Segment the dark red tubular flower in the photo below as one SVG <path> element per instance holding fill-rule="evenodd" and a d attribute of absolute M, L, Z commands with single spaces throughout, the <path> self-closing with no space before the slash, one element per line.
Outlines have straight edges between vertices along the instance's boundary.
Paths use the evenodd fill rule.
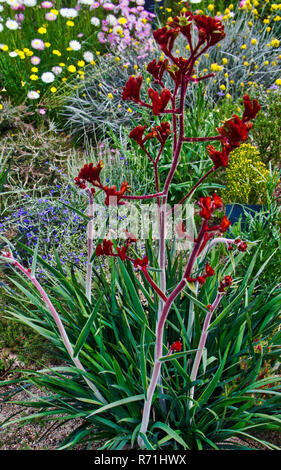
<path fill-rule="evenodd" d="M 212 201 L 211 197 L 207 196 L 208 197 L 201 197 L 198 204 L 201 208 L 200 215 L 202 219 L 208 220 L 211 218 L 212 212 Z"/>
<path fill-rule="evenodd" d="M 170 350 L 174 352 L 180 352 L 182 349 L 182 343 L 179 341 L 174 342 L 171 346 L 170 349 Z"/>
<path fill-rule="evenodd" d="M 247 243 L 245 242 L 243 242 L 239 240 L 239 242 L 237 241 L 235 242 L 239 251 L 244 252 L 247 250 Z"/>
<path fill-rule="evenodd" d="M 155 128 L 157 134 L 156 137 L 161 144 L 164 145 L 166 141 L 171 134 L 172 133 L 171 129 L 170 124 L 169 122 L 162 122 L 160 125 Z"/>
<path fill-rule="evenodd" d="M 148 266 L 149 261 L 147 256 L 145 256 L 145 257 L 141 259 L 142 258 L 138 258 L 133 261 L 134 267 L 138 267 L 145 268 Z"/>
<path fill-rule="evenodd" d="M 221 293 L 224 293 L 226 288 L 232 285 L 232 277 L 230 276 L 225 276 L 223 280 L 220 283 L 219 289 L 217 290 Z"/>
<path fill-rule="evenodd" d="M 102 245 L 100 244 L 97 245 L 96 250 L 96 256 L 107 255 L 112 255 L 113 253 L 112 249 L 113 247 L 113 242 L 111 242 L 111 240 L 104 239 Z"/>
<path fill-rule="evenodd" d="M 217 19 L 208 16 L 194 15 L 193 19 L 198 29 L 199 42 L 207 42 L 208 46 L 212 46 L 222 40 L 225 36 L 224 27 L 221 21 Z"/>
<path fill-rule="evenodd" d="M 140 91 L 142 84 L 143 80 L 142 76 L 135 77 L 131 76 L 126 83 L 123 89 L 122 96 L 122 98 L 125 102 L 125 100 L 129 100 L 133 101 L 137 103 L 141 103 L 140 95 Z"/>
<path fill-rule="evenodd" d="M 125 203 L 120 201 L 123 197 L 126 191 L 129 191 L 130 186 L 129 185 L 127 181 L 126 181 L 121 184 L 120 190 L 116 190 L 116 186 L 109 187 L 105 186 L 102 188 L 106 194 L 105 205 L 109 206 L 110 205 L 121 205 Z"/>
<path fill-rule="evenodd" d="M 156 82 L 161 83 L 165 70 L 167 70 L 169 66 L 169 62 L 168 59 L 156 61 L 156 58 L 147 65 L 147 70 L 153 77 Z"/>
<path fill-rule="evenodd" d="M 163 27 L 154 31 L 153 34 L 155 40 L 160 47 L 163 51 L 164 53 L 167 52 L 171 53 L 172 50 L 174 45 L 175 40 L 179 34 L 181 32 L 176 28 L 172 28 L 170 29 L 166 26 Z"/>
<path fill-rule="evenodd" d="M 228 229 L 231 224 L 231 223 L 228 219 L 226 215 L 224 216 L 223 216 L 222 220 L 219 226 L 219 228 L 220 232 L 224 233 Z"/>
<path fill-rule="evenodd" d="M 192 12 L 188 11 L 184 12 L 182 12 L 180 16 L 177 16 L 173 18 L 167 22 L 168 26 L 180 31 L 182 35 L 186 38 L 189 44 L 191 44 L 191 28 L 193 16 Z"/>
<path fill-rule="evenodd" d="M 250 128 L 249 124 L 245 124 L 237 115 L 233 115 L 229 120 L 225 121 L 223 125 L 217 129 L 219 133 L 223 138 L 225 142 L 224 143 L 225 148 L 229 152 L 236 148 L 240 146 L 240 141 L 245 141 L 248 136 L 248 132 Z"/>
<path fill-rule="evenodd" d="M 215 272 L 213 268 L 207 263 L 205 267 L 205 276 L 204 276 L 205 278 L 210 277 L 215 275 Z"/>
<path fill-rule="evenodd" d="M 148 94 L 152 102 L 152 110 L 154 115 L 158 115 L 162 113 L 165 109 L 167 105 L 171 98 L 171 93 L 168 89 L 164 88 L 159 95 L 159 92 L 150 88 L 148 90 Z"/>
<path fill-rule="evenodd" d="M 247 93 L 243 98 L 244 106 L 244 110 L 243 114 L 242 119 L 243 122 L 247 122 L 256 117 L 261 108 L 261 107 L 257 100 L 255 98 L 252 103 Z"/>
<path fill-rule="evenodd" d="M 225 147 L 223 145 L 221 151 L 216 150 L 212 145 L 208 145 L 207 148 L 208 153 L 214 164 L 214 168 L 217 169 L 221 167 L 226 167 L 228 164 L 228 153 Z"/>
<path fill-rule="evenodd" d="M 146 127 L 146 125 L 140 126 L 142 125 L 139 125 L 130 132 L 129 137 L 134 140 L 141 146 L 143 146 L 144 141 L 143 137 Z"/>
<path fill-rule="evenodd" d="M 84 184 L 84 188 L 82 188 L 84 182 L 86 181 L 94 185 L 98 184 L 102 184 L 100 182 L 100 173 L 102 169 L 104 166 L 103 162 L 101 159 L 95 167 L 93 163 L 87 164 L 85 164 L 83 168 L 80 171 L 77 178 L 74 179 L 76 183 L 80 188 L 84 189 L 86 185 Z"/>

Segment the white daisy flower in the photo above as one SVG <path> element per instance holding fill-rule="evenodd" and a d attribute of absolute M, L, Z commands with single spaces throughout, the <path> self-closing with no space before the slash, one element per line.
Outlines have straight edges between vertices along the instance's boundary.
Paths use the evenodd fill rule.
<path fill-rule="evenodd" d="M 52 66 L 52 72 L 56 75 L 60 74 L 62 71 L 62 67 L 58 66 L 54 66 L 53 68 Z"/>
<path fill-rule="evenodd" d="M 96 27 L 100 26 L 100 22 L 99 18 L 95 17 L 92 17 L 90 21 L 92 25 Z"/>
<path fill-rule="evenodd" d="M 85 51 L 83 55 L 84 60 L 89 63 L 93 61 L 94 60 L 94 56 L 92 52 L 88 51 Z"/>
<path fill-rule="evenodd" d="M 80 4 L 88 5 L 92 5 L 93 1 L 91 0 L 80 0 Z"/>
<path fill-rule="evenodd" d="M 29 91 L 27 95 L 28 98 L 31 99 L 38 99 L 40 96 L 38 92 L 34 91 Z"/>
<path fill-rule="evenodd" d="M 62 17 L 69 18 L 74 18 L 78 16 L 78 11 L 73 8 L 62 8 L 59 10 Z"/>
<path fill-rule="evenodd" d="M 69 48 L 70 46 L 72 50 L 77 51 L 81 49 L 81 45 L 79 41 L 75 40 L 73 40 L 69 42 Z"/>
<path fill-rule="evenodd" d="M 15 30 L 18 29 L 19 26 L 17 22 L 14 20 L 8 19 L 10 20 L 7 20 L 5 24 L 7 28 L 11 30 Z"/>
<path fill-rule="evenodd" d="M 118 20 L 117 19 L 114 15 L 110 14 L 106 17 L 106 21 L 110 24 L 108 25 L 112 25 L 112 26 L 116 24 Z"/>
<path fill-rule="evenodd" d="M 41 76 L 42 81 L 45 83 L 52 83 L 55 79 L 55 75 L 51 72 L 44 72 Z"/>
<path fill-rule="evenodd" d="M 22 2 L 25 6 L 29 7 L 33 7 L 36 6 L 37 3 L 36 0 L 22 0 Z"/>
<path fill-rule="evenodd" d="M 15 51 L 11 51 L 9 54 L 9 56 L 13 58 L 18 56 L 17 52 Z"/>

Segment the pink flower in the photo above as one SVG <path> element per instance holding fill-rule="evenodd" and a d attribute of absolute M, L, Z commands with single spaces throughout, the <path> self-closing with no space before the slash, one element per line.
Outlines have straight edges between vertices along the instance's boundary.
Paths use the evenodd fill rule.
<path fill-rule="evenodd" d="M 36 38 L 31 41 L 31 47 L 38 50 L 43 50 L 45 49 L 45 45 L 43 41 L 40 39 Z"/>
<path fill-rule="evenodd" d="M 107 2 L 103 4 L 103 8 L 106 10 L 111 11 L 109 10 L 114 10 L 115 6 L 115 5 L 109 2 Z"/>
<path fill-rule="evenodd" d="M 31 63 L 34 65 L 38 65 L 40 62 L 40 58 L 37 56 L 32 56 L 31 59 Z"/>
<path fill-rule="evenodd" d="M 46 8 L 51 8 L 53 7 L 53 3 L 49 1 L 43 1 L 41 5 L 42 7 L 48 9 Z"/>

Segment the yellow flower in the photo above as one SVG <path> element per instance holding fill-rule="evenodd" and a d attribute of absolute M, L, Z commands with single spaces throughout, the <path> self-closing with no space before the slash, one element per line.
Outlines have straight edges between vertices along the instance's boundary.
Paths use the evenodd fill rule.
<path fill-rule="evenodd" d="M 52 45 L 48 42 L 45 42 L 45 47 L 48 48 Z"/>
<path fill-rule="evenodd" d="M 62 82 L 64 82 L 68 79 L 65 77 L 63 79 L 62 77 Z"/>
<path fill-rule="evenodd" d="M 59 13 L 60 12 L 56 9 L 52 9 L 49 11 L 55 15 L 58 15 Z"/>
<path fill-rule="evenodd" d="M 274 38 L 271 42 L 271 46 L 273 47 L 277 47 L 275 48 L 279 47 L 280 42 L 279 40 L 275 38 L 275 40 Z"/>
<path fill-rule="evenodd" d="M 276 80 L 275 83 L 277 86 L 281 86 L 281 78 L 280 78 Z"/>
<path fill-rule="evenodd" d="M 53 94 L 54 93 L 57 91 L 57 88 L 53 86 L 50 88 L 50 90 Z"/>
<path fill-rule="evenodd" d="M 222 58 L 222 64 L 225 65 L 228 63 L 228 59 L 226 58 Z"/>
<path fill-rule="evenodd" d="M 52 52 L 54 55 L 61 56 L 61 52 L 58 50 L 53 50 Z"/>
<path fill-rule="evenodd" d="M 63 62 L 59 63 L 60 68 L 61 67 L 64 67 L 65 65 L 65 63 L 61 63 Z"/>
<path fill-rule="evenodd" d="M 118 19 L 119 24 L 122 24 L 120 25 L 125 24 L 127 23 L 127 19 L 123 17 L 122 17 Z"/>
<path fill-rule="evenodd" d="M 257 43 L 257 39 L 253 38 L 251 41 L 252 46 L 253 45 L 256 45 Z"/>
<path fill-rule="evenodd" d="M 231 95 L 228 93 L 227 92 L 226 97 L 227 99 L 231 99 Z"/>
<path fill-rule="evenodd" d="M 36 74 L 32 74 L 31 76 L 30 74 L 30 78 L 33 82 L 34 81 L 38 80 L 38 76 Z"/>
<path fill-rule="evenodd" d="M 243 50 L 247 49 L 246 43 L 245 45 L 244 43 L 241 47 L 242 51 Z"/>
<path fill-rule="evenodd" d="M 85 63 L 85 61 L 81 60 L 80 59 L 77 63 L 78 66 L 80 67 L 84 67 Z"/>
<path fill-rule="evenodd" d="M 73 21 L 69 20 L 66 22 L 66 25 L 70 27 L 74 27 L 75 23 Z"/>
<path fill-rule="evenodd" d="M 72 73 L 76 72 L 77 69 L 76 68 L 74 65 L 69 65 L 68 67 L 68 71 Z"/>
<path fill-rule="evenodd" d="M 1 103 L 0 105 L 0 110 L 4 109 L 3 108 L 3 105 Z"/>
<path fill-rule="evenodd" d="M 8 51 L 8 49 L 9 49 L 7 45 L 3 44 L 1 47 L 2 50 L 4 51 Z"/>
<path fill-rule="evenodd" d="M 112 93 L 108 93 L 108 95 L 107 95 L 109 99 L 113 99 L 113 94 Z"/>
<path fill-rule="evenodd" d="M 210 67 L 213 72 L 220 71 L 222 70 L 222 66 L 220 66 L 216 63 L 212 63 Z"/>
<path fill-rule="evenodd" d="M 246 67 L 250 66 L 249 65 L 249 64 L 246 60 L 244 63 L 245 68 Z"/>
<path fill-rule="evenodd" d="M 39 34 L 46 34 L 47 33 L 47 29 L 44 27 L 39 27 L 41 28 L 37 28 L 39 29 L 37 30 Z"/>
<path fill-rule="evenodd" d="M 127 108 L 127 110 L 130 114 L 131 113 L 134 111 L 130 108 Z"/>
<path fill-rule="evenodd" d="M 38 68 L 37 67 L 33 67 L 32 66 L 31 71 L 35 73 L 38 72 Z"/>
<path fill-rule="evenodd" d="M 242 81 L 240 84 L 241 87 L 244 87 L 244 83 Z"/>

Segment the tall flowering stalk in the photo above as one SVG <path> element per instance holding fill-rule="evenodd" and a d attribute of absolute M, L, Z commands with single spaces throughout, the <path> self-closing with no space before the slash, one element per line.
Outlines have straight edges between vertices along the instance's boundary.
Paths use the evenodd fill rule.
<path fill-rule="evenodd" d="M 235 114 L 217 129 L 218 135 L 203 137 L 190 137 L 185 135 L 184 116 L 187 87 L 214 76 L 213 74 L 197 77 L 194 68 L 196 62 L 208 49 L 225 38 L 224 27 L 220 21 L 208 16 L 194 15 L 190 12 L 186 12 L 168 21 L 166 26 L 155 31 L 153 37 L 166 58 L 158 61 L 154 60 L 148 64 L 147 69 L 154 79 L 153 87 L 148 89 L 148 101 L 143 100 L 141 91 L 143 80 L 142 76 L 131 76 L 124 87 L 122 95 L 123 100 L 129 100 L 140 106 L 150 109 L 154 116 L 159 116 L 160 124 L 148 130 L 146 125 L 139 125 L 130 132 L 130 138 L 138 144 L 152 164 L 155 178 L 155 193 L 138 196 L 128 194 L 130 190 L 127 181 L 123 182 L 119 190 L 115 186 L 109 187 L 103 184 L 100 178 L 103 163 L 84 165 L 75 181 L 78 186 L 89 191 L 87 183 L 92 185 L 92 195 L 97 187 L 105 193 L 105 202 L 106 206 L 126 204 L 131 200 L 141 200 L 156 199 L 158 206 L 159 242 L 159 267 L 161 272 L 158 286 L 149 275 L 149 261 L 147 255 L 143 258 L 133 258 L 129 256 L 130 245 L 136 242 L 136 237 L 128 232 L 125 244 L 121 247 L 115 247 L 111 240 L 105 239 L 96 248 L 95 254 L 115 257 L 129 261 L 140 270 L 158 297 L 158 316 L 156 326 L 155 361 L 145 399 L 140 430 L 139 445 L 144 446 L 142 435 L 146 433 L 149 423 L 153 397 L 157 384 L 161 383 L 161 358 L 163 354 L 163 338 L 166 321 L 173 303 L 187 284 L 193 283 L 197 290 L 210 277 L 216 275 L 214 270 L 207 262 L 202 273 L 194 277 L 193 272 L 199 258 L 203 260 L 214 245 L 224 243 L 230 251 L 235 247 L 242 252 L 248 248 L 244 242 L 223 237 L 230 224 L 225 214 L 219 224 L 212 223 L 213 213 L 224 204 L 218 195 L 202 197 L 198 202 L 202 222 L 187 261 L 182 279 L 168 296 L 166 289 L 166 278 L 165 274 L 166 252 L 167 204 L 170 186 L 179 162 L 182 149 L 185 143 L 199 142 L 208 143 L 207 150 L 213 165 L 197 182 L 182 199 L 179 204 L 190 198 L 201 183 L 211 174 L 219 168 L 228 166 L 229 153 L 247 139 L 248 133 L 252 126 L 251 120 L 256 116 L 261 107 L 256 100 L 251 101 L 248 95 L 244 95 L 244 111 L 241 117 Z M 212 304 L 207 306 L 207 312 L 190 376 L 191 386 L 189 400 L 191 404 L 195 393 L 193 384 L 196 380 L 204 349 L 212 316 L 226 290 L 232 283 L 232 278 L 227 276 L 220 281 L 217 294 Z M 171 165 L 162 189 L 160 186 L 159 171 L 159 162 L 168 138 L 173 138 Z M 176 38 L 182 34 L 187 42 L 190 53 L 189 58 L 175 57 L 173 50 Z M 164 78 L 167 74 L 172 78 L 174 85 L 173 91 L 165 87 Z M 155 152 L 151 153 L 147 148 L 146 143 L 151 140 L 155 142 Z M 169 354 L 182 348 L 179 340 L 169 349 Z M 189 238 L 183 226 L 179 229 L 182 238 Z M 221 148 L 215 148 L 211 142 L 219 142 Z M 163 115 L 171 120 L 161 120 Z"/>

